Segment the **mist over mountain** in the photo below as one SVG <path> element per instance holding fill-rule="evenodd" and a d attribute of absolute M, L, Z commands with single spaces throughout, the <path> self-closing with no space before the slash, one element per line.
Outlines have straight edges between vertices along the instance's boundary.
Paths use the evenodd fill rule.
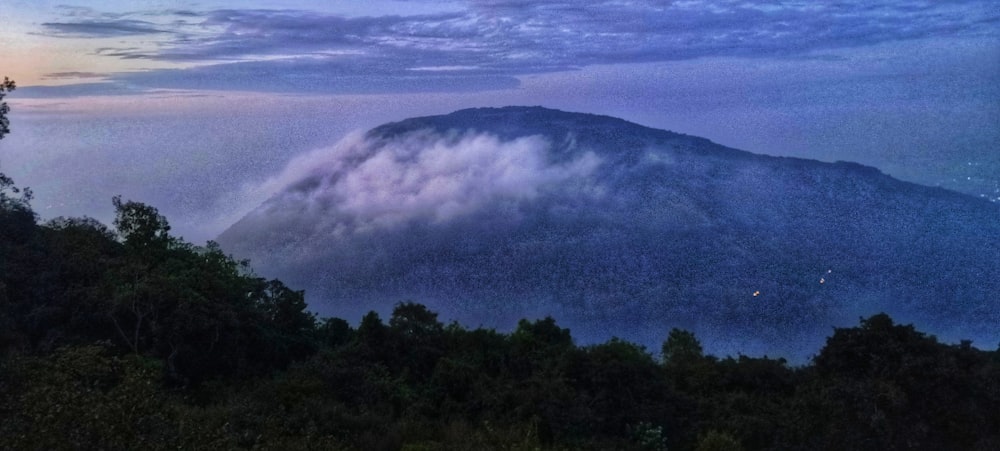
<path fill-rule="evenodd" d="M 855 324 L 860 316 L 882 311 L 947 340 L 972 339 L 977 346 L 992 350 L 1000 338 L 1000 205 L 951 191 L 900 181 L 866 166 L 760 155 L 721 146 L 704 139 L 641 126 L 615 118 L 530 107 L 467 110 L 387 124 L 296 160 L 273 181 L 284 189 L 218 237 L 224 250 L 250 260 L 258 272 L 304 290 L 314 311 L 355 321 L 369 309 L 387 313 L 396 302 L 413 299 L 461 323 L 510 329 L 519 318 L 552 315 L 578 339 L 590 343 L 616 336 L 657 347 L 672 326 L 693 330 L 712 353 L 749 352 L 800 358 L 818 348 L 833 326 Z"/>

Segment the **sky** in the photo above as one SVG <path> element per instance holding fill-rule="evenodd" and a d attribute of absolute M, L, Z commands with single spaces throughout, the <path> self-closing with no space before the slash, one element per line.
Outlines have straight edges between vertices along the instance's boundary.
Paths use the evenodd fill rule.
<path fill-rule="evenodd" d="M 481 106 L 532 105 L 615 116 L 654 127 L 705 137 L 722 144 L 759 153 L 865 163 L 901 179 L 952 189 L 996 201 L 1000 194 L 1000 6 L 993 0 L 800 2 L 796 1 L 465 0 L 349 1 L 38 1 L 0 0 L 0 75 L 16 80 L 19 88 L 8 97 L 12 133 L 0 142 L 0 170 L 36 192 L 35 208 L 43 218 L 88 215 L 110 224 L 114 194 L 155 205 L 170 219 L 175 232 L 198 244 L 212 238 L 281 188 L 276 181 L 297 158 L 384 122 Z"/>

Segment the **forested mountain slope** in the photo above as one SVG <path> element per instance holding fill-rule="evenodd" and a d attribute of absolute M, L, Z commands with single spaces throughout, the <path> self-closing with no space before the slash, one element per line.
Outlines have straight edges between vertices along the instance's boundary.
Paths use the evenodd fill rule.
<path fill-rule="evenodd" d="M 556 316 L 585 342 L 600 342 L 614 335 L 652 345 L 672 326 L 695 330 L 711 350 L 805 357 L 832 326 L 853 324 L 859 316 L 885 311 L 906 321 L 915 321 L 947 340 L 972 339 L 989 347 L 1000 339 L 995 325 L 1000 323 L 1000 209 L 996 204 L 941 189 L 900 181 L 865 166 L 758 155 L 721 146 L 700 138 L 644 127 L 614 118 L 529 107 L 463 110 L 448 115 L 411 119 L 378 127 L 311 160 L 287 188 L 227 230 L 218 240 L 226 251 L 253 260 L 258 271 L 306 289 L 311 309 L 353 319 L 374 308 L 384 313 L 398 300 L 417 300 L 462 323 L 510 328 L 522 317 Z"/>

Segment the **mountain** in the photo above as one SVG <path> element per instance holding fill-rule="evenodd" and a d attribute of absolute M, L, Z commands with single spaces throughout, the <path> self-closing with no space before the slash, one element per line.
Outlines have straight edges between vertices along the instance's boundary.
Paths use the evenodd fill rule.
<path fill-rule="evenodd" d="M 258 271 L 304 289 L 314 311 L 356 320 L 369 309 L 385 313 L 399 300 L 414 300 L 469 326 L 481 325 L 509 329 L 521 318 L 551 315 L 583 342 L 597 342 L 616 336 L 657 348 L 673 326 L 693 330 L 709 351 L 723 354 L 737 351 L 803 358 L 837 327 L 855 324 L 859 317 L 883 311 L 948 340 L 970 339 L 991 350 L 1000 338 L 1000 205 L 950 191 L 903 182 L 864 165 L 759 155 L 722 146 L 701 138 L 640 126 L 615 118 L 530 107 L 461 110 L 448 115 L 416 118 L 383 125 L 301 162 L 286 188 L 224 232 L 218 242 L 237 257 L 250 258 Z"/>

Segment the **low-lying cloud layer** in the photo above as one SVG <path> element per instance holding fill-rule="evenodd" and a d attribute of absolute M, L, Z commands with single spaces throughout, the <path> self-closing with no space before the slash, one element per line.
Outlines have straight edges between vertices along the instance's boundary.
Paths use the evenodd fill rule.
<path fill-rule="evenodd" d="M 494 135 L 473 133 L 443 135 L 430 132 L 422 132 L 387 142 L 374 141 L 354 133 L 335 146 L 315 151 L 292 160 L 281 174 L 250 190 L 246 198 L 255 198 L 260 194 L 280 190 L 263 211 L 254 214 L 261 222 L 276 216 L 281 222 L 289 219 L 281 212 L 293 207 L 297 211 L 295 221 L 301 224 L 313 224 L 318 228 L 310 233 L 331 238 L 349 232 L 388 229 L 414 221 L 442 223 L 474 213 L 489 204 L 532 200 L 545 190 L 575 188 L 594 185 L 586 181 L 600 164 L 600 160 L 593 152 L 586 152 L 569 162 L 561 163 L 550 161 L 549 142 L 540 136 L 528 136 L 504 142 Z M 255 227 L 269 227 L 258 222 Z"/>
<path fill-rule="evenodd" d="M 413 219 L 424 219 L 434 222 L 443 222 L 472 212 L 493 200 L 533 200 L 545 187 L 587 177 L 600 162 L 594 154 L 586 154 L 567 165 L 554 165 L 546 161 L 548 143 L 540 137 L 527 137 L 504 143 L 491 135 L 470 135 L 455 140 L 432 138 L 432 142 L 413 145 L 390 145 L 368 158 L 329 187 L 332 195 L 339 199 L 342 211 L 355 216 L 362 222 L 380 226 L 390 226 Z"/>

